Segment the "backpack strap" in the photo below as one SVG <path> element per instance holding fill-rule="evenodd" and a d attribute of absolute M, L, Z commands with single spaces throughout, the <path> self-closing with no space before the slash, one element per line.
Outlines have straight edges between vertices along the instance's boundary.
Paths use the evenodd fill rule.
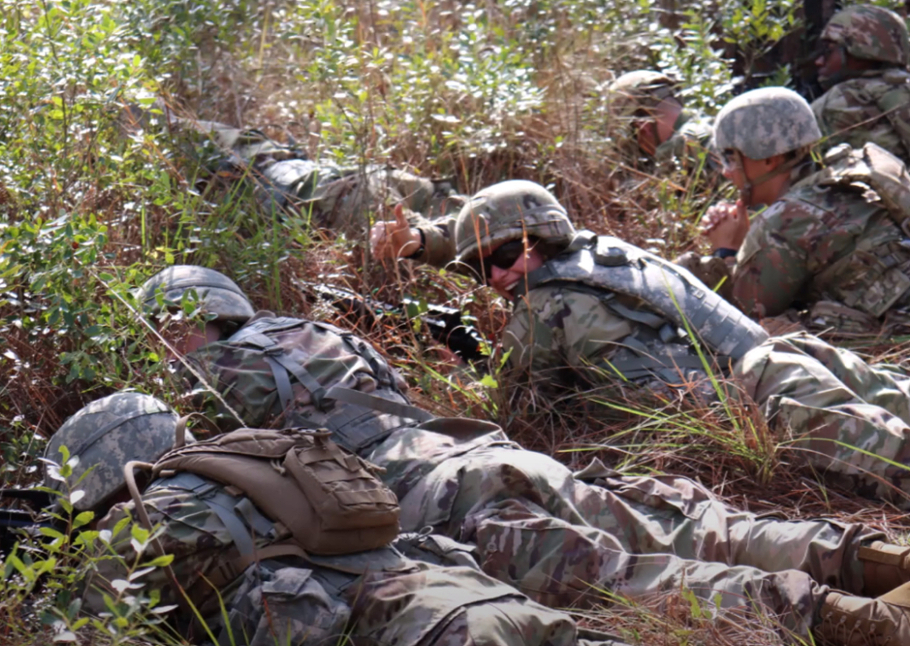
<path fill-rule="evenodd" d="M 327 391 L 326 398 L 372 410 L 422 422 L 433 420 L 435 416 L 417 407 L 396 402 L 359 391 L 339 386 L 335 386 Z"/>
<path fill-rule="evenodd" d="M 223 486 L 203 478 L 193 473 L 184 471 L 164 479 L 168 487 L 178 488 L 192 493 L 208 507 L 219 519 L 227 530 L 238 553 L 236 558 L 227 559 L 217 565 L 216 570 L 206 577 L 216 590 L 229 584 L 254 562 L 282 556 L 294 556 L 309 560 L 308 556 L 299 545 L 289 542 L 278 542 L 257 549 L 247 525 L 253 528 L 257 535 L 268 537 L 270 533 L 275 538 L 280 533 L 273 522 L 263 516 L 246 496 L 239 499 L 225 491 Z M 157 487 L 151 485 L 149 492 Z"/>
<path fill-rule="evenodd" d="M 292 374 L 310 393 L 314 404 L 321 412 L 326 412 L 325 398 L 326 390 L 313 375 L 308 372 L 302 365 L 292 360 L 288 353 L 273 340 L 263 333 L 251 332 L 243 336 L 242 343 L 253 346 L 263 352 L 266 361 L 271 368 L 283 409 L 288 411 L 294 400 L 290 378 Z"/>

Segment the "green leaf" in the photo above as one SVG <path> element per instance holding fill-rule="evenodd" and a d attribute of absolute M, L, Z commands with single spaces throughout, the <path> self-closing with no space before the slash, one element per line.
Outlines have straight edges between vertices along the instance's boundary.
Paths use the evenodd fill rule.
<path fill-rule="evenodd" d="M 498 388 L 498 382 L 494 379 L 492 375 L 487 374 L 480 380 L 480 384 L 488 388 Z"/>
<path fill-rule="evenodd" d="M 91 522 L 94 518 L 95 514 L 91 511 L 86 511 L 78 514 L 75 518 L 73 522 L 73 529 L 76 529 L 85 525 Z"/>
<path fill-rule="evenodd" d="M 174 559 L 174 555 L 170 554 L 165 554 L 143 564 L 143 567 L 164 567 L 170 565 Z"/>

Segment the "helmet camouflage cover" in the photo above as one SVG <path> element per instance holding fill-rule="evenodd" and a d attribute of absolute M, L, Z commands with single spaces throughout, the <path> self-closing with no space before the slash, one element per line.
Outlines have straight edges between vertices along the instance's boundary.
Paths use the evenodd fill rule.
<path fill-rule="evenodd" d="M 824 28 L 820 38 L 843 46 L 847 53 L 858 59 L 888 63 L 905 68 L 910 60 L 910 45 L 907 26 L 903 19 L 895 13 L 885 8 L 867 4 L 862 4 L 846 8 L 834 15 Z"/>
<path fill-rule="evenodd" d="M 125 487 L 123 467 L 129 461 L 155 462 L 174 446 L 178 416 L 168 405 L 148 395 L 130 392 L 114 394 L 90 403 L 67 420 L 49 440 L 44 457 L 54 462 L 60 462 L 60 446 L 66 446 L 72 456 L 78 456 L 78 463 L 73 470 L 72 483 L 92 468 L 75 489 L 84 491 L 84 496 L 73 504 L 79 511 L 100 509 Z M 45 479 L 46 486 L 60 490 L 63 484 L 52 476 L 48 467 Z"/>
<path fill-rule="evenodd" d="M 805 99 L 791 90 L 781 87 L 769 87 L 753 90 L 739 95 L 724 106 L 716 118 L 714 128 L 714 146 L 717 151 L 736 150 L 746 157 L 755 160 L 760 160 L 815 144 L 822 136 L 812 111 Z"/>
<path fill-rule="evenodd" d="M 176 265 L 167 268 L 148 279 L 139 290 L 139 297 L 145 310 L 156 314 L 160 309 L 156 295 L 160 288 L 166 301 L 179 302 L 184 294 L 190 290 L 195 290 L 204 311 L 216 315 L 216 320 L 245 322 L 255 314 L 255 310 L 243 292 L 234 281 L 217 271 L 203 267 L 188 265 Z"/>
<path fill-rule="evenodd" d="M 500 243 L 529 236 L 535 237 L 555 246 L 568 245 L 575 236 L 576 231 L 563 207 L 549 191 L 536 183 L 524 180 L 510 180 L 487 187 L 472 197 L 459 213 L 455 227 L 457 261 L 462 262 L 479 258 L 481 243 L 486 251 L 493 249 Z"/>
<path fill-rule="evenodd" d="M 678 83 L 672 78 L 662 73 L 648 70 L 637 70 L 621 75 L 608 86 L 607 93 L 608 104 L 610 113 L 616 117 L 630 117 L 641 110 L 649 111 L 655 109 L 660 102 L 669 97 L 674 97 Z"/>

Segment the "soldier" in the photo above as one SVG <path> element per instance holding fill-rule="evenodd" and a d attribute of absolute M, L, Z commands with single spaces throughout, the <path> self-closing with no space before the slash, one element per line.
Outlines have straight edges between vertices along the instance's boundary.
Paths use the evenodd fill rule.
<path fill-rule="evenodd" d="M 162 319 L 161 332 L 196 372 L 191 381 L 204 380 L 221 398 L 214 397 L 215 418 L 226 431 L 238 422 L 229 418 L 237 413 L 247 425 L 317 425 L 330 429 L 334 440 L 383 468 L 381 478 L 402 500 L 402 527 L 407 530 L 430 526 L 459 541 L 474 543 L 483 570 L 541 603 L 558 606 L 604 602 L 597 590 L 605 588 L 634 599 L 645 599 L 685 586 L 699 598 L 734 612 L 771 612 L 797 634 L 826 636 L 842 644 L 859 644 L 844 632 L 873 620 L 882 638 L 910 636 L 906 618 L 897 605 L 905 592 L 888 592 L 910 579 L 910 550 L 885 544 L 879 535 L 865 528 L 821 521 L 782 522 L 735 510 L 716 501 L 706 490 L 684 478 L 619 477 L 596 462 L 577 477 L 549 456 L 520 449 L 493 423 L 461 419 L 438 419 L 408 406 L 393 371 L 381 356 L 356 337 L 323 324 L 285 319 L 276 327 L 265 314 L 256 314 L 235 284 L 216 272 L 196 267 L 172 267 L 149 279 L 141 291 L 141 300 Z M 165 311 L 193 290 L 209 320 L 196 334 L 174 334 Z M 530 198 L 524 203 L 549 225 L 557 214 Z M 227 337 L 219 338 L 218 326 L 236 327 L 246 315 L 248 321 Z M 851 594 L 872 596 L 891 594 L 876 602 Z M 850 593 L 830 592 L 828 584 Z"/>
<path fill-rule="evenodd" d="M 785 88 L 765 88 L 745 93 L 729 102 L 716 117 L 715 145 L 723 152 L 726 176 L 740 189 L 741 198 L 735 205 L 721 204 L 709 209 L 703 224 L 716 256 L 736 257 L 730 285 L 733 297 L 748 315 L 758 318 L 777 316 L 792 308 L 808 313 L 802 318 L 808 326 L 869 334 L 883 328 L 890 332 L 910 320 L 910 248 L 904 229 L 910 206 L 902 193 L 910 193 L 910 177 L 900 161 L 872 143 L 855 152 L 846 147 L 831 151 L 824 161 L 828 167 L 820 170 L 810 161 L 809 150 L 821 137 L 806 100 Z M 766 209 L 750 220 L 746 208 L 767 205 Z"/>
<path fill-rule="evenodd" d="M 609 114 L 622 128 L 626 140 L 634 142 L 637 156 L 642 154 L 655 166 L 654 173 L 663 176 L 679 171 L 690 175 L 696 173 L 701 180 L 712 184 L 719 177 L 720 165 L 710 146 L 713 130 L 709 120 L 685 109 L 677 93 L 678 83 L 666 75 L 655 71 L 640 70 L 624 74 L 609 85 L 607 92 Z M 457 213 L 442 218 L 417 220 L 407 218 L 404 211 L 396 211 L 396 222 L 381 222 L 373 226 L 370 237 L 374 256 L 389 259 L 406 258 L 440 267 L 445 266 L 455 258 L 453 232 Z"/>
<path fill-rule="evenodd" d="M 189 153 L 209 169 L 215 182 L 229 182 L 228 191 L 234 196 L 240 183 L 249 178 L 254 180 L 250 185 L 256 200 L 266 211 L 293 212 L 303 216 L 315 227 L 360 234 L 373 216 L 380 213 L 387 204 L 400 205 L 414 222 L 458 212 L 465 199 L 456 193 L 450 180 L 429 180 L 405 171 L 372 165 L 355 168 L 343 168 L 327 163 L 313 161 L 295 144 L 281 144 L 271 139 L 259 130 L 236 128 L 221 123 L 176 117 L 165 107 L 169 126 L 195 136 L 194 149 Z M 150 118 L 135 107 L 124 111 L 121 119 L 127 132 L 146 125 Z"/>
<path fill-rule="evenodd" d="M 242 431 L 212 442 L 184 445 L 184 434 L 172 409 L 147 395 L 126 392 L 95 401 L 64 423 L 47 449 L 50 459 L 63 444 L 79 459 L 73 474 L 77 480 L 91 464 L 97 467 L 75 486 L 85 492 L 78 509 L 104 510 L 132 485 L 135 500 L 116 504 L 98 527 L 113 533 L 106 541 L 124 558 L 103 558 L 87 587 L 84 600 L 89 611 L 110 613 L 130 605 L 118 597 L 116 580 L 125 580 L 138 555 L 130 532 L 116 527 L 121 519 L 138 514 L 153 532 L 152 546 L 174 557 L 171 564 L 130 578 L 130 598 L 137 594 L 137 585 L 160 592 L 161 604 L 178 604 L 178 624 L 191 624 L 196 611 L 218 644 L 333 644 L 342 634 L 376 643 L 461 645 L 471 638 L 485 643 L 511 645 L 571 646 L 579 642 L 576 627 L 570 616 L 534 604 L 517 591 L 482 574 L 472 562 L 471 548 L 433 535 L 401 536 L 395 543 L 417 559 L 413 560 L 386 542 L 397 533 L 397 501 L 360 462 L 317 434 L 298 432 L 275 433 Z M 303 516 L 308 503 L 332 509 L 328 503 L 355 505 L 357 518 L 373 515 L 371 532 L 343 532 L 337 511 L 333 530 L 313 521 L 307 524 L 309 542 L 320 532 L 326 538 L 308 554 L 288 534 L 294 515 Z M 271 469 L 271 459 L 283 451 L 288 469 L 304 468 L 311 477 L 333 482 L 309 500 L 292 480 Z M 157 460 L 156 477 L 140 499 L 131 474 L 135 461 L 124 470 L 123 459 Z M 278 512 L 288 525 L 280 525 L 261 511 L 262 498 L 279 496 Z M 243 478 L 233 481 L 238 465 L 270 485 L 258 490 Z M 358 484 L 339 490 L 338 479 Z M 256 453 L 265 445 L 276 455 Z M 326 520 L 321 511 L 312 517 L 317 521 Z M 625 646 L 612 640 L 603 646 Z M 231 453 L 218 452 L 225 444 Z"/>
<path fill-rule="evenodd" d="M 720 168 L 710 146 L 713 130 L 709 119 L 695 115 L 692 111 L 685 109 L 677 92 L 678 82 L 657 71 L 639 70 L 624 74 L 611 83 L 607 91 L 609 114 L 619 122 L 632 126 L 626 136 L 637 143 L 638 152 L 653 160 L 658 174 L 665 175 L 679 169 L 685 173 L 692 173 L 698 170 L 707 174 L 716 175 Z"/>
<path fill-rule="evenodd" d="M 829 147 L 846 142 L 856 149 L 871 141 L 903 160 L 910 163 L 910 77 L 907 67 L 910 56 L 910 42 L 905 20 L 893 12 L 875 5 L 863 4 L 848 7 L 834 15 L 825 27 L 820 37 L 823 51 L 816 61 L 819 81 L 828 91 L 813 102 L 811 107 Z"/>
<path fill-rule="evenodd" d="M 537 387 L 550 383 L 561 386 L 597 384 L 613 400 L 632 401 L 655 391 L 677 396 L 718 397 L 709 371 L 732 375 L 737 388 L 757 402 L 769 423 L 790 445 L 807 448 L 807 460 L 829 478 L 872 498 L 907 500 L 910 486 L 910 379 L 891 369 L 867 365 L 856 354 L 833 348 L 809 334 L 769 338 L 764 330 L 711 291 L 688 272 L 619 239 L 576 231 L 563 208 L 549 192 L 533 183 L 514 181 L 495 185 L 477 194 L 460 214 L 456 230 L 459 260 L 474 267 L 477 275 L 515 305 L 512 316 L 504 331 L 502 344 L 513 366 Z M 690 335 L 695 334 L 708 359 L 702 359 Z"/>

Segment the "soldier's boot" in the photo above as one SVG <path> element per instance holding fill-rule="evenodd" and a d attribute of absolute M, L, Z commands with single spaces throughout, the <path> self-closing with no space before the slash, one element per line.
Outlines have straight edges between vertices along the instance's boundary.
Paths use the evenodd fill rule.
<path fill-rule="evenodd" d="M 910 583 L 900 587 L 877 599 L 873 599 L 832 592 L 827 595 L 820 611 L 820 621 L 813 631 L 823 642 L 843 646 L 904 646 L 910 643 Z"/>
<path fill-rule="evenodd" d="M 864 587 L 861 594 L 868 597 L 878 597 L 910 581 L 910 547 L 890 544 L 880 541 L 876 541 L 867 546 L 859 547 L 858 558 L 863 564 L 863 575 Z"/>

